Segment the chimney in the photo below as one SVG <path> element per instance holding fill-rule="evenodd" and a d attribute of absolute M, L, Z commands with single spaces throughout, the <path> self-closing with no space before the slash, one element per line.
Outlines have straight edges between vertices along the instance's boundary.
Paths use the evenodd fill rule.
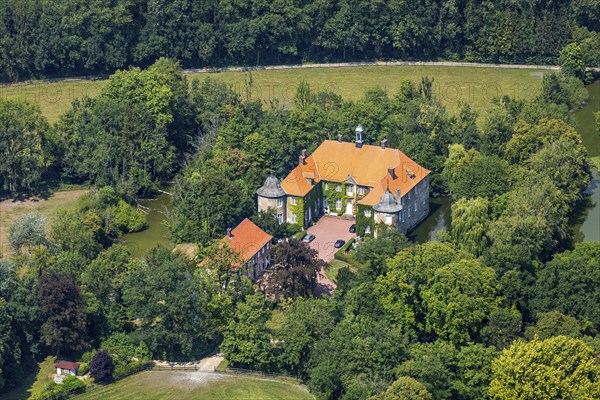
<path fill-rule="evenodd" d="M 227 237 L 230 239 L 234 238 L 233 237 L 232 233 L 232 229 L 231 228 L 227 228 Z"/>
<path fill-rule="evenodd" d="M 387 139 L 383 139 L 382 141 L 381 139 L 381 149 L 384 150 L 386 149 L 386 145 L 388 140 Z"/>
<path fill-rule="evenodd" d="M 395 167 L 388 167 L 388 173 L 392 180 L 395 179 L 396 175 L 395 177 Z"/>
<path fill-rule="evenodd" d="M 355 135 L 356 137 L 355 141 L 356 145 L 356 148 L 362 148 L 363 142 L 363 129 L 362 125 L 358 125 L 355 131 Z"/>
<path fill-rule="evenodd" d="M 339 143 L 343 143 L 342 142 L 343 135 L 339 134 L 338 135 L 337 139 Z"/>

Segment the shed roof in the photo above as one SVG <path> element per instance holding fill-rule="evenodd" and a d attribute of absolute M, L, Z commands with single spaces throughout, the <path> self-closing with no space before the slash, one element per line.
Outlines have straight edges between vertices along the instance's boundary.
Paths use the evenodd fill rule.
<path fill-rule="evenodd" d="M 80 364 L 80 363 L 66 361 L 60 360 L 62 361 L 58 361 L 55 365 L 55 368 L 58 368 L 72 370 L 76 370 L 79 368 Z"/>

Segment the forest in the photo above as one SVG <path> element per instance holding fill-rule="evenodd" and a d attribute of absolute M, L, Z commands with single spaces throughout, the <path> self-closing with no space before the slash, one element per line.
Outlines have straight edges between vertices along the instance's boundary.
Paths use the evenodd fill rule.
<path fill-rule="evenodd" d="M 431 0 L 420 2 L 401 0 L 281 0 L 275 1 L 111 0 L 107 1 L 59 0 L 4 0 L 0 12 L 0 81 L 15 81 L 36 78 L 110 73 L 134 65 L 148 67 L 162 56 L 178 59 L 184 68 L 296 63 L 301 62 L 328 62 L 385 59 L 430 60 L 457 60 L 505 63 L 557 64 L 564 46 L 576 46 L 567 50 L 589 54 L 600 42 L 600 2 L 596 0 L 530 0 L 518 1 Z M 598 66 L 598 55 L 584 59 L 587 66 Z"/>
<path fill-rule="evenodd" d="M 77 99 L 57 123 L 49 124 L 36 106 L 19 100 L 0 101 L 0 153 L 0 182 L 6 196 L 16 196 L 56 181 L 92 187 L 74 208 L 46 218 L 32 212 L 9 226 L 10 257 L 0 258 L 0 393 L 15 386 L 43 355 L 52 354 L 76 359 L 89 366 L 98 382 L 118 379 L 154 360 L 193 360 L 219 349 L 233 366 L 289 375 L 303 380 L 318 399 L 474 399 L 523 400 L 563 398 L 592 399 L 600 397 L 600 309 L 600 243 L 574 243 L 567 221 L 590 181 L 592 167 L 570 112 L 586 101 L 587 91 L 575 72 L 545 73 L 540 94 L 530 101 L 501 97 L 481 119 L 466 102 L 451 116 L 432 93 L 432 78 L 403 82 L 395 94 L 369 87 L 358 101 L 346 100 L 331 92 L 314 91 L 306 81 L 297 87 L 293 109 L 252 99 L 252 76 L 247 74 L 245 93 L 236 94 L 230 86 L 212 78 L 188 82 L 177 61 L 161 58 L 147 68 L 132 68 L 114 73 L 98 97 Z M 269 213 L 256 213 L 254 193 L 270 171 L 281 177 L 293 167 L 302 148 L 311 151 L 323 140 L 341 133 L 349 135 L 360 122 L 371 144 L 383 138 L 432 172 L 431 195 L 452 195 L 452 228 L 426 244 L 415 244 L 398 232 L 380 227 L 378 237 L 366 236 L 352 256 L 352 268 L 340 269 L 333 297 L 315 298 L 312 293 L 321 261 L 301 241 L 291 240 L 275 247 L 273 269 L 260 288 L 238 274 L 239 259 L 218 245 L 226 230 L 248 216 L 277 239 L 299 230 L 298 226 L 280 226 Z M 119 241 L 123 233 L 144 229 L 144 215 L 134 205 L 137 197 L 154 193 L 165 180 L 173 180 L 173 211 L 167 218 L 173 242 L 198 242 L 198 262 L 160 245 L 138 259 Z M 65 394 L 52 385 L 38 399 L 60 399 Z"/>

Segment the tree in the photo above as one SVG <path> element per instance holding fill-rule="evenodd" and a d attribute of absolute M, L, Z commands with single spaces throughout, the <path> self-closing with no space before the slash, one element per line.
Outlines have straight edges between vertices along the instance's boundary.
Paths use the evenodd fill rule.
<path fill-rule="evenodd" d="M 509 348 L 503 351 L 501 355 L 493 362 L 493 378 L 490 384 L 489 391 L 490 398 L 500 400 L 529 400 L 574 399 L 591 400 L 600 397 L 600 365 L 595 358 L 595 352 L 579 339 L 568 338 L 564 336 L 558 336 L 543 340 L 534 339 L 530 342 L 517 341 Z"/>
<path fill-rule="evenodd" d="M 453 196 L 457 198 L 464 197 L 470 198 L 475 197 L 484 197 L 491 198 L 495 195 L 500 194 L 505 192 L 508 186 L 508 164 L 503 160 L 495 156 L 482 155 L 473 148 L 467 152 L 462 145 L 450 145 L 450 153 L 444 167 L 444 174 L 451 192 Z"/>
<path fill-rule="evenodd" d="M 451 234 L 457 246 L 477 256 L 481 255 L 488 245 L 487 231 L 490 223 L 489 208 L 489 202 L 487 198 L 478 197 L 473 199 L 460 198 L 451 205 L 452 215 L 452 219 Z"/>
<path fill-rule="evenodd" d="M 227 325 L 220 348 L 226 358 L 235 366 L 266 371 L 273 369 L 274 365 L 273 345 L 270 332 L 266 325 L 271 316 L 270 303 L 261 292 L 246 297 L 246 301 L 237 304 L 234 319 Z"/>
<path fill-rule="evenodd" d="M 164 247 L 155 247 L 149 251 L 142 262 L 126 275 L 123 291 L 123 299 L 131 318 L 137 320 L 139 328 L 138 335 L 149 345 L 154 357 L 165 359 L 187 359 L 203 355 L 212 349 L 219 336 L 222 322 L 214 314 L 218 308 L 212 296 L 217 291 L 207 282 L 194 273 L 197 266 L 182 253 L 174 253 Z"/>
<path fill-rule="evenodd" d="M 86 317 L 83 299 L 79 288 L 69 274 L 50 271 L 40 276 L 36 292 L 36 300 L 44 321 L 41 328 L 42 339 L 45 344 L 51 347 L 57 356 L 64 350 L 71 351 L 80 350 L 84 346 L 87 332 L 86 325 Z"/>
<path fill-rule="evenodd" d="M 577 319 L 561 313 L 557 311 L 552 311 L 540 314 L 538 319 L 535 325 L 528 326 L 525 331 L 525 337 L 530 340 L 535 339 L 544 340 L 556 336 L 563 336 L 577 338 L 581 338 L 582 334 L 582 329 L 581 325 Z"/>
<path fill-rule="evenodd" d="M 413 378 L 405 376 L 400 376 L 383 394 L 371 398 L 371 400 L 433 400 L 431 393 L 427 390 L 425 386 L 417 380 Z"/>
<path fill-rule="evenodd" d="M 482 267 L 476 260 L 460 260 L 437 269 L 427 284 L 427 288 L 422 293 L 427 331 L 434 333 L 440 337 L 456 344 L 463 344 L 472 340 L 476 336 L 491 312 L 496 309 L 499 303 L 497 296 L 498 285 L 494 270 L 488 267 Z"/>
<path fill-rule="evenodd" d="M 288 231 L 288 222 L 280 223 L 277 219 L 276 210 L 272 208 L 268 208 L 267 210 L 261 210 L 256 214 L 251 217 L 252 222 L 253 222 L 267 233 L 273 236 L 274 239 L 279 239 L 283 238 L 287 235 Z"/>
<path fill-rule="evenodd" d="M 92 360 L 90 364 L 90 374 L 94 381 L 99 383 L 106 382 L 110 382 L 113 377 L 114 367 L 113 363 L 112 358 L 108 352 L 104 351 L 97 351 Z"/>
<path fill-rule="evenodd" d="M 47 149 L 46 138 L 48 127 L 48 123 L 41 113 L 39 107 L 20 100 L 8 100 L 0 99 L 0 154 L 2 154 L 2 163 L 0 163 L 0 182 L 5 190 L 12 194 L 21 189 L 30 189 L 40 181 L 50 160 L 50 155 Z"/>
<path fill-rule="evenodd" d="M 490 313 L 487 325 L 482 328 L 481 335 L 485 343 L 488 345 L 494 346 L 499 349 L 503 349 L 509 346 L 513 341 L 519 337 L 522 329 L 522 317 L 520 312 L 515 308 L 498 308 Z"/>
<path fill-rule="evenodd" d="M 316 343 L 311 354 L 309 374 L 309 385 L 312 391 L 320 398 L 326 399 L 347 398 L 366 398 L 381 392 L 391 384 L 394 375 L 393 370 L 401 361 L 405 359 L 408 342 L 407 337 L 400 327 L 391 324 L 384 319 L 380 319 L 367 315 L 352 315 L 343 319 L 334 329 L 330 335 L 324 337 Z"/>
<path fill-rule="evenodd" d="M 558 60 L 561 67 L 561 73 L 567 76 L 573 76 L 581 79 L 585 79 L 585 67 L 583 59 L 583 53 L 580 46 L 576 43 L 570 43 L 563 47 L 560 51 Z"/>
<path fill-rule="evenodd" d="M 385 273 L 387 269 L 386 260 L 396 254 L 403 249 L 409 246 L 408 238 L 396 229 L 387 226 L 377 227 L 377 238 L 373 237 L 366 237 L 358 246 L 354 257 L 358 261 L 368 267 L 367 274 L 373 279 Z"/>
<path fill-rule="evenodd" d="M 575 249 L 557 254 L 540 270 L 534 287 L 532 291 L 533 297 L 531 304 L 533 310 L 538 313 L 556 310 L 581 320 L 588 319 L 598 328 L 600 328 L 600 310 L 595 306 L 600 300 L 600 242 L 588 242 L 575 245 Z"/>
<path fill-rule="evenodd" d="M 278 341 L 278 362 L 283 369 L 296 376 L 307 378 L 308 363 L 316 342 L 330 333 L 335 326 L 334 303 L 325 299 L 309 299 L 297 298 L 284 313 L 284 319 L 281 327 L 275 330 L 274 334 Z"/>
<path fill-rule="evenodd" d="M 320 270 L 325 267 L 325 263 L 319 259 L 316 250 L 311 249 L 306 243 L 296 239 L 291 239 L 282 243 L 275 248 L 272 258 L 272 265 L 269 271 L 264 275 L 263 282 L 267 292 L 279 297 L 285 298 L 312 297 L 317 286 L 317 276 Z"/>
<path fill-rule="evenodd" d="M 15 222 L 11 224 L 8 230 L 8 238 L 11 248 L 19 255 L 23 247 L 26 247 L 30 253 L 33 248 L 39 246 L 48 244 L 47 235 L 47 219 L 36 212 L 31 212 L 19 217 Z"/>

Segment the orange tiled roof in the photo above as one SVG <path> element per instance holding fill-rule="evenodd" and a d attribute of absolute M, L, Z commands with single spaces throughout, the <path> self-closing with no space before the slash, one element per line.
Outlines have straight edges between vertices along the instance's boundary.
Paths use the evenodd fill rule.
<path fill-rule="evenodd" d="M 326 140 L 306 160 L 305 165 L 299 165 L 281 182 L 281 186 L 288 195 L 305 196 L 319 180 L 338 182 L 346 181 L 350 176 L 359 185 L 371 188 L 369 194 L 359 201 L 360 204 L 375 205 L 388 187 L 394 194 L 399 188 L 403 196 L 428 175 L 430 171 L 422 167 L 399 150 L 389 148 L 383 149 L 379 146 L 365 145 L 358 149 L 354 142 L 342 142 Z M 388 170 L 389 166 L 395 168 L 395 179 L 389 177 Z M 312 186 L 305 177 L 314 177 Z"/>
<path fill-rule="evenodd" d="M 239 253 L 242 260 L 247 261 L 251 259 L 256 253 L 270 241 L 272 240 L 272 236 L 268 234 L 250 220 L 246 218 L 236 227 L 231 231 L 232 237 L 224 236 L 223 241 L 227 243 L 229 247 Z"/>

